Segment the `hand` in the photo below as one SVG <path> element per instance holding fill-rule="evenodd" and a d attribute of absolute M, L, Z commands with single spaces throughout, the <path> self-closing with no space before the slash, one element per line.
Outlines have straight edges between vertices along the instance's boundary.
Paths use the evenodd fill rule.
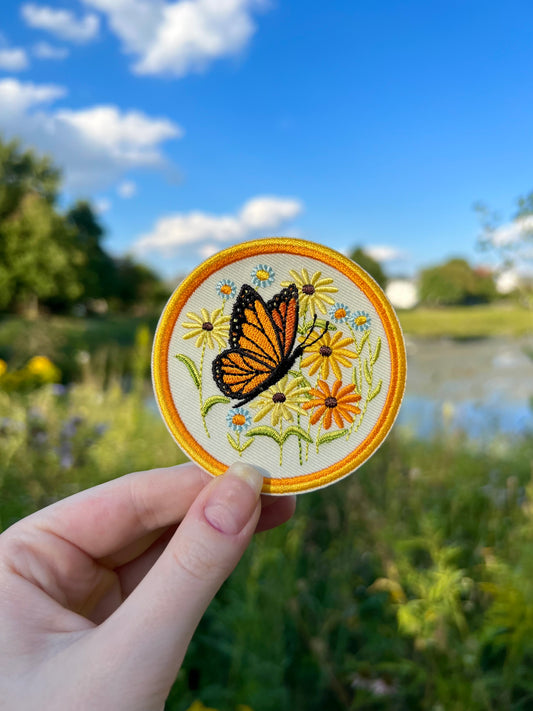
<path fill-rule="evenodd" d="M 14 524 L 0 536 L 0 704 L 3 709 L 33 711 L 161 711 L 196 626 L 219 587 L 235 567 L 255 531 L 273 527 L 287 520 L 294 511 L 295 497 L 259 497 L 263 477 L 248 465 L 237 463 L 215 480 L 192 464 L 131 474 L 58 502 Z"/>

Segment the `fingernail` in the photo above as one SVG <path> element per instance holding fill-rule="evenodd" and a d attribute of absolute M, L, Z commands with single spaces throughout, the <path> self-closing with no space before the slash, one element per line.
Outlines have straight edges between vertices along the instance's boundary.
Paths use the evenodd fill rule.
<path fill-rule="evenodd" d="M 220 532 L 231 535 L 236 535 L 243 529 L 255 510 L 263 483 L 263 477 L 257 470 L 247 464 L 239 462 L 231 465 L 226 472 L 213 483 L 211 491 L 204 508 L 204 516 L 211 526 Z"/>

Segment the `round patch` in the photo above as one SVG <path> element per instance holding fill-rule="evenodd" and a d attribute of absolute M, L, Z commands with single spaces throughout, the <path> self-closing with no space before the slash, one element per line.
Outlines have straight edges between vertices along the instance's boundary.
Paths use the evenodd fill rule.
<path fill-rule="evenodd" d="M 406 373 L 405 350 L 400 325 L 384 293 L 368 274 L 348 258 L 322 245 L 289 238 L 272 238 L 240 244 L 216 254 L 193 271 L 176 289 L 162 314 L 155 337 L 152 362 L 154 387 L 159 408 L 172 436 L 189 457 L 213 475 L 221 475 L 234 460 L 246 461 L 264 473 L 264 493 L 285 494 L 314 490 L 341 479 L 359 467 L 380 446 L 395 421 L 404 392 Z"/>

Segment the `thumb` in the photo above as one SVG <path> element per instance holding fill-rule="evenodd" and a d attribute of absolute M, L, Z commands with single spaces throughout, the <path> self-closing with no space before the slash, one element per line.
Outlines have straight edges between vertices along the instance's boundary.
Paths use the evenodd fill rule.
<path fill-rule="evenodd" d="M 226 473 L 210 482 L 197 497 L 164 552 L 143 580 L 114 614 L 97 629 L 113 647 L 115 681 L 123 691 L 134 677 L 137 683 L 142 680 L 146 693 L 160 690 L 166 695 L 178 671 L 193 633 L 204 612 L 221 585 L 232 571 L 244 552 L 254 532 L 261 511 L 260 496 L 263 479 L 258 471 L 245 463 L 236 463 L 229 468 Z"/>

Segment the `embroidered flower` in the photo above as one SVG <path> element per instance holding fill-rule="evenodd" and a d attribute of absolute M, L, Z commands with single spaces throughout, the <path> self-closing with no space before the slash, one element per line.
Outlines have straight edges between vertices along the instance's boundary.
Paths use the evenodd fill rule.
<path fill-rule="evenodd" d="M 365 331 L 369 329 L 371 325 L 371 318 L 369 314 L 365 312 L 361 311 L 356 311 L 352 316 L 352 322 L 354 329 L 361 331 Z"/>
<path fill-rule="evenodd" d="M 259 396 L 250 407 L 259 410 L 254 417 L 254 422 L 259 421 L 271 412 L 271 425 L 275 427 L 280 423 L 281 419 L 291 422 L 293 421 L 293 413 L 304 415 L 301 409 L 301 403 L 306 402 L 307 398 L 308 388 L 304 384 L 303 378 L 297 377 L 290 380 L 287 374 L 280 381 L 273 385 Z"/>
<path fill-rule="evenodd" d="M 234 298 L 236 294 L 237 289 L 235 284 L 232 280 L 228 279 L 224 279 L 219 281 L 216 285 L 216 290 L 218 295 L 223 299 L 227 299 Z"/>
<path fill-rule="evenodd" d="M 343 387 L 341 380 L 336 380 L 331 389 L 325 381 L 319 379 L 317 387 L 310 390 L 312 398 L 302 405 L 304 410 L 315 409 L 310 419 L 311 425 L 315 424 L 323 417 L 322 425 L 326 430 L 330 428 L 333 420 L 339 429 L 344 428 L 344 421 L 350 424 L 354 421 L 354 415 L 360 414 L 362 410 L 354 404 L 361 400 L 361 395 L 355 393 L 354 385 L 350 384 Z"/>
<path fill-rule="evenodd" d="M 328 277 L 321 278 L 321 271 L 316 271 L 311 278 L 306 268 L 302 268 L 300 273 L 293 270 L 288 270 L 299 291 L 299 301 L 301 313 L 305 314 L 308 309 L 312 317 L 315 315 L 318 309 L 322 314 L 326 314 L 326 305 L 333 305 L 334 301 L 328 294 L 338 292 L 338 288 L 331 286 L 333 279 Z M 290 285 L 292 281 L 285 281 L 280 284 L 285 287 Z"/>
<path fill-rule="evenodd" d="M 196 337 L 195 347 L 208 347 L 212 349 L 217 345 L 221 347 L 225 347 L 229 332 L 229 328 L 228 324 L 230 320 L 230 316 L 223 316 L 221 308 L 215 310 L 210 314 L 205 308 L 201 308 L 201 316 L 192 312 L 187 312 L 187 318 L 191 320 L 182 324 L 184 328 L 190 330 L 182 337 L 186 340 Z"/>
<path fill-rule="evenodd" d="M 229 410 L 226 416 L 226 420 L 229 428 L 238 433 L 247 430 L 251 423 L 251 416 L 248 410 L 242 407 L 237 407 Z"/>
<path fill-rule="evenodd" d="M 252 282 L 255 287 L 267 287 L 271 285 L 274 281 L 275 277 L 275 273 L 272 267 L 263 264 L 259 264 L 252 270 L 251 274 L 251 278 Z"/>
<path fill-rule="evenodd" d="M 330 367 L 337 379 L 342 379 L 341 371 L 339 366 L 348 367 L 352 365 L 349 359 L 354 359 L 358 357 L 356 353 L 347 348 L 353 343 L 353 338 L 345 337 L 342 331 L 338 331 L 331 337 L 329 330 L 315 343 L 306 350 L 302 362 L 302 367 L 309 367 L 309 374 L 314 375 L 320 368 L 320 376 L 325 380 L 329 377 Z M 304 341 L 304 336 L 299 339 Z"/>
<path fill-rule="evenodd" d="M 351 313 L 347 306 L 344 304 L 337 302 L 328 310 L 329 320 L 335 323 L 345 323 L 351 319 Z"/>

